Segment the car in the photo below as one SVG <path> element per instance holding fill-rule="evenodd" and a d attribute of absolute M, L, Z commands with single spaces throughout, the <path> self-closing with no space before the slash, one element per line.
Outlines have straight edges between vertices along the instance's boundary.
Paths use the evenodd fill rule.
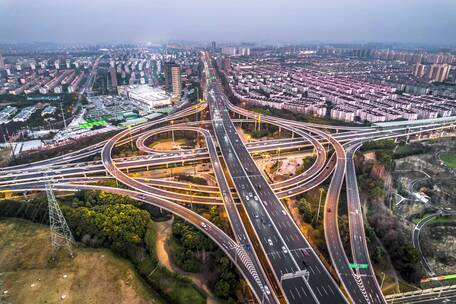
<path fill-rule="evenodd" d="M 242 191 L 243 190 L 245 190 L 245 185 L 243 183 L 241 186 Z"/>
<path fill-rule="evenodd" d="M 253 197 L 253 193 L 251 192 L 250 191 L 248 195 L 250 195 L 248 196 L 252 198 Z"/>
<path fill-rule="evenodd" d="M 286 253 L 287 255 L 288 251 L 285 246 L 282 246 L 282 251 L 283 251 L 285 255 Z"/>
<path fill-rule="evenodd" d="M 269 286 L 264 286 L 264 290 L 266 294 L 270 295 L 271 293 L 268 287 Z"/>
<path fill-rule="evenodd" d="M 281 211 L 283 215 L 287 215 L 286 211 L 283 209 Z"/>
<path fill-rule="evenodd" d="M 309 254 L 307 250 L 308 249 L 302 249 L 302 251 L 303 255 L 308 256 L 309 256 Z"/>
<path fill-rule="evenodd" d="M 263 200 L 263 203 L 266 207 L 268 205 L 267 201 Z"/>
<path fill-rule="evenodd" d="M 206 230 L 208 229 L 208 226 L 203 222 L 201 222 L 201 227 Z"/>
<path fill-rule="evenodd" d="M 267 240 L 269 245 L 272 246 L 273 246 L 273 243 L 271 239 L 270 238 Z"/>
<path fill-rule="evenodd" d="M 303 266 L 307 266 L 307 264 L 305 260 L 302 260 L 302 262 Z"/>
<path fill-rule="evenodd" d="M 249 196 L 247 195 L 245 197 L 247 202 L 249 200 Z"/>
<path fill-rule="evenodd" d="M 259 215 L 256 213 L 254 213 L 254 218 L 259 218 Z"/>
<path fill-rule="evenodd" d="M 140 195 L 138 196 L 140 199 L 144 199 L 142 200 L 146 199 L 145 195 Z"/>
<path fill-rule="evenodd" d="M 258 184 L 257 187 L 258 189 L 262 189 L 262 188 L 261 184 Z"/>
<path fill-rule="evenodd" d="M 258 197 L 256 196 L 254 196 L 254 200 L 257 201 L 258 201 Z"/>

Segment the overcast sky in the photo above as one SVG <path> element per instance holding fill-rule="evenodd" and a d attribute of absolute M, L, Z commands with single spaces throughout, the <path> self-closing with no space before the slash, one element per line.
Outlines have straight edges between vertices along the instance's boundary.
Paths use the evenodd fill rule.
<path fill-rule="evenodd" d="M 448 44 L 456 44 L 456 0 L 228 0 L 224 1 L 216 0 L 0 0 L 0 42 L 25 42 L 38 41 L 94 43 L 99 42 L 162 42 L 167 40 L 232 41 L 304 42 L 312 41 L 329 42 L 405 42 Z"/>

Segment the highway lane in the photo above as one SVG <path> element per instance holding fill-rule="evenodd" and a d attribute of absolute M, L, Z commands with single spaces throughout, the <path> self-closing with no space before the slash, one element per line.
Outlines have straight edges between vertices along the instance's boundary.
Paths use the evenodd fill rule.
<path fill-rule="evenodd" d="M 108 172 L 122 183 L 138 191 L 149 193 L 155 193 L 156 189 L 131 178 L 125 174 L 119 169 L 114 164 L 111 156 L 112 150 L 116 143 L 129 134 L 130 130 L 126 130 L 111 138 L 105 145 L 102 150 L 102 162 Z M 268 287 L 269 284 L 263 272 L 257 268 L 256 261 L 252 261 L 248 253 L 245 252 L 244 248 L 238 246 L 237 251 L 242 252 L 242 259 L 248 259 L 249 263 L 248 272 L 255 279 L 252 281 L 247 281 L 252 289 L 258 300 L 268 303 L 275 303 L 276 301 L 274 295 Z M 214 160 L 217 156 L 214 145 L 210 140 L 207 132 L 206 135 L 206 145 L 211 153 L 213 162 L 213 166 L 216 176 L 222 175 L 220 165 L 217 160 Z M 163 120 L 168 120 L 187 116 L 187 113 L 177 113 L 172 117 L 168 117 Z M 227 203 L 226 205 L 232 203 L 233 199 L 227 194 L 223 193 L 223 197 Z M 241 230 L 239 226 L 232 227 L 235 232 Z M 222 186 L 224 185 L 223 181 L 220 181 Z M 216 172 L 220 169 L 219 173 Z M 233 224 L 237 224 L 234 221 Z"/>
<path fill-rule="evenodd" d="M 303 236 L 262 175 L 238 135 L 224 106 L 223 95 L 218 91 L 208 98 L 210 110 L 216 114 L 213 118 L 215 131 L 232 179 L 249 217 L 251 223 L 278 281 L 290 274 L 291 278 L 282 280 L 282 288 L 285 296 L 290 303 L 346 303 L 337 286 L 321 263 L 313 250 Z M 308 270 L 310 275 L 308 283 L 303 276 L 303 270 Z M 213 86 L 211 90 L 217 90 L 217 86 Z"/>
<path fill-rule="evenodd" d="M 23 182 L 41 178 L 45 178 L 45 173 L 50 176 L 60 177 L 81 176 L 87 176 L 91 174 L 105 173 L 105 168 L 100 162 L 96 161 L 91 162 L 68 164 L 49 167 L 45 172 L 42 168 L 31 168 L 28 170 L 23 170 L 16 173 L 11 172 L 3 173 L 0 177 L 0 185 L 5 184 Z M 194 154 L 189 151 L 185 153 L 176 153 L 161 155 L 154 155 L 146 156 L 115 159 L 116 166 L 125 171 L 136 168 L 144 168 L 148 170 L 151 167 L 169 164 L 178 164 L 191 161 L 204 160 L 208 158 L 207 152 L 199 152 Z M 301 181 L 296 178 L 294 184 L 299 185 Z M 198 185 L 194 185 L 195 189 L 199 188 L 206 189 Z M 282 153 L 282 157 L 287 157 L 287 154 Z M 284 192 L 283 195 L 290 195 Z M 162 184 L 166 185 L 166 181 Z"/>
<path fill-rule="evenodd" d="M 100 190 L 122 195 L 126 195 L 136 200 L 159 207 L 172 213 L 182 218 L 186 221 L 192 224 L 212 239 L 225 253 L 231 260 L 238 269 L 242 276 L 246 279 L 257 299 L 261 303 L 278 303 L 271 294 L 263 292 L 264 288 L 260 288 L 259 281 L 262 274 L 255 271 L 254 264 L 247 253 L 244 248 L 231 239 L 228 235 L 210 221 L 190 210 L 182 206 L 161 198 L 141 192 L 118 188 L 98 186 L 57 183 L 53 186 L 53 190 L 66 190 L 70 191 L 81 190 Z M 47 183 L 42 183 L 41 187 L 45 188 Z"/>
<path fill-rule="evenodd" d="M 106 141 L 102 141 L 93 145 L 62 155 L 43 160 L 25 164 L 11 166 L 0 168 L 0 173 L 11 171 L 15 171 L 19 169 L 26 169 L 32 167 L 46 167 L 52 164 L 58 164 L 67 163 L 76 160 L 88 157 L 101 152 L 101 148 L 105 145 Z M 143 131 L 161 122 L 167 121 L 167 118 L 173 118 L 174 113 L 169 115 L 169 116 L 141 124 L 131 129 L 127 129 L 132 137 L 133 138 Z M 201 103 L 196 105 L 190 106 L 181 110 L 181 114 L 186 114 L 190 115 L 198 112 L 204 110 L 207 105 L 206 103 Z M 125 144 L 129 142 L 131 138 L 126 138 L 121 144 Z"/>
<path fill-rule="evenodd" d="M 346 291 L 354 303 L 370 303 L 369 296 L 366 294 L 365 289 L 360 278 L 355 276 L 349 266 L 349 262 L 345 253 L 339 232 L 337 211 L 340 191 L 344 180 L 345 172 L 345 151 L 341 144 L 331 135 L 309 127 L 305 124 L 300 123 L 294 125 L 303 127 L 307 130 L 319 135 L 329 141 L 335 150 L 336 159 L 336 163 L 334 171 L 326 197 L 324 215 L 324 230 L 326 242 L 332 263 Z M 268 116 L 263 116 L 262 120 L 273 124 L 280 123 L 287 123 L 292 126 L 294 123 L 279 118 Z M 242 114 L 251 117 L 256 115 L 242 110 Z M 236 108 L 232 109 L 236 111 L 241 111 Z"/>
<path fill-rule="evenodd" d="M 325 234 L 331 258 L 341 280 L 353 300 L 357 303 L 364 300 L 368 303 L 378 301 L 383 304 L 384 300 L 374 275 L 369 277 L 355 275 L 348 267 L 348 260 L 344 251 L 339 235 L 337 224 L 337 214 L 330 216 L 328 210 L 337 210 L 339 194 L 343 181 L 343 177 L 345 170 L 345 164 L 337 167 L 332 180 L 328 194 L 330 200 L 326 202 L 325 216 L 328 220 L 325 221 Z M 399 136 L 405 136 L 418 133 L 427 130 L 434 130 L 442 127 L 431 125 L 426 127 L 385 130 L 376 131 L 363 134 L 359 134 L 359 137 L 367 139 L 377 136 L 377 139 L 384 138 L 395 138 Z M 356 239 L 354 246 L 359 249 L 365 240 L 364 235 L 364 226 L 357 223 L 355 231 L 359 232 L 362 228 L 362 234 L 353 232 L 352 236 Z M 346 160 L 345 153 L 338 142 L 331 136 L 330 140 L 338 155 L 341 163 Z M 358 250 L 359 260 L 369 260 L 369 256 L 367 250 Z M 285 120 L 266 116 L 262 121 L 273 123 Z M 255 118 L 257 114 L 248 113 L 244 110 L 241 112 L 248 117 Z M 304 125 L 306 124 L 290 122 L 289 125 Z M 453 127 L 450 125 L 442 128 Z M 397 131 L 401 132 L 406 131 L 406 133 L 398 133 Z M 326 137 L 323 133 L 321 137 Z M 240 109 L 234 109 L 236 112 Z"/>
<path fill-rule="evenodd" d="M 347 202 L 349 217 L 349 226 L 351 250 L 354 264 L 367 264 L 369 268 L 356 269 L 355 271 L 356 275 L 360 278 L 371 303 L 386 303 L 380 286 L 376 278 L 375 273 L 370 258 L 365 235 L 365 227 L 363 219 L 363 214 L 360 200 L 354 162 L 354 154 L 364 142 L 360 140 L 346 146 L 346 184 Z"/>
<path fill-rule="evenodd" d="M 284 150 L 288 148 L 315 147 L 314 148 L 317 153 L 316 161 L 312 165 L 312 166 L 303 172 L 297 175 L 282 181 L 276 182 L 271 185 L 274 190 L 280 190 L 288 187 L 292 187 L 309 179 L 316 175 L 324 165 L 326 161 L 326 154 L 323 145 L 313 137 L 302 131 L 297 129 L 289 129 L 302 137 L 303 138 L 260 141 L 245 144 L 249 151 L 253 153 L 274 150 Z M 180 130 L 186 126 L 183 125 L 177 125 L 173 126 L 169 126 L 149 131 L 138 137 L 136 144 L 139 150 L 148 153 L 154 154 L 159 152 L 147 146 L 146 141 L 152 136 L 164 132 L 168 132 L 174 130 Z M 205 147 L 197 149 L 191 149 L 192 153 L 202 153 L 206 151 Z M 291 196 L 292 193 L 298 193 L 295 191 L 291 191 L 288 196 Z M 186 130 L 195 130 L 191 127 L 187 127 Z"/>
<path fill-rule="evenodd" d="M 244 248 L 249 256 L 254 268 L 257 273 L 262 273 L 257 277 L 261 277 L 258 282 L 263 293 L 262 297 L 265 298 L 261 301 L 273 303 L 278 302 L 278 300 L 273 289 L 270 284 L 256 253 L 253 249 L 252 243 L 244 225 L 236 205 L 222 167 L 215 144 L 209 131 L 205 130 L 204 135 L 206 142 L 206 146 L 209 153 L 214 171 L 221 193 L 230 224 L 231 227 L 238 245 Z"/>
<path fill-rule="evenodd" d="M 224 122 L 220 121 L 220 127 L 216 131 L 222 153 L 227 161 L 228 167 L 236 188 L 264 250 L 279 282 L 284 274 L 298 273 L 305 269 L 310 271 L 309 283 L 302 277 L 297 277 L 282 281 L 283 291 L 290 303 L 300 303 L 304 302 L 315 303 L 345 303 L 337 287 L 333 285 L 331 279 L 324 277 L 325 270 L 317 259 L 308 243 L 304 241 L 302 236 L 287 212 L 275 196 L 240 139 L 234 127 L 230 122 L 229 117 L 225 114 Z M 221 145 L 224 141 L 228 142 L 225 148 Z M 314 286 L 309 287 L 311 281 Z"/>
<path fill-rule="evenodd" d="M 115 158 L 114 161 L 124 169 L 142 167 L 150 160 L 154 160 L 153 165 L 158 165 L 166 163 L 170 164 L 184 161 L 195 160 L 201 160 L 209 158 L 207 151 L 202 151 L 185 150 L 181 151 L 174 151 L 170 153 L 164 153 L 139 156 L 124 158 Z M 41 165 L 9 170 L 0 171 L 0 182 L 4 177 L 27 175 L 34 173 L 39 173 L 43 171 L 43 167 L 55 170 L 71 170 L 71 168 L 83 166 L 93 166 L 94 168 L 98 168 L 102 161 L 92 161 L 81 163 L 71 163 L 78 158 L 70 158 L 68 157 L 63 164 L 57 163 L 51 165 L 41 166 Z M 248 144 L 249 149 L 252 153 L 265 152 L 280 148 L 281 150 L 293 149 L 301 147 L 309 147 L 309 145 L 304 143 L 302 140 L 276 140 L 272 141 L 265 141 Z"/>

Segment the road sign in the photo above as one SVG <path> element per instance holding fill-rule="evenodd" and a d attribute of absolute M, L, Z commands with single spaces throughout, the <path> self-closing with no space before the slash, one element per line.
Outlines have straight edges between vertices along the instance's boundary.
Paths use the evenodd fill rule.
<path fill-rule="evenodd" d="M 351 269 L 366 269 L 368 268 L 368 264 L 362 264 L 350 263 L 349 265 Z"/>

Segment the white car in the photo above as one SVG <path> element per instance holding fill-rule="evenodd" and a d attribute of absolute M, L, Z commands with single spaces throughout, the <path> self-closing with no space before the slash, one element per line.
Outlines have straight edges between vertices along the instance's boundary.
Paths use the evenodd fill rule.
<path fill-rule="evenodd" d="M 283 215 L 287 215 L 286 211 L 283 209 L 281 211 Z"/>
<path fill-rule="evenodd" d="M 254 196 L 254 200 L 257 201 L 258 201 L 258 197 L 256 196 Z"/>
<path fill-rule="evenodd" d="M 264 286 L 264 290 L 266 294 L 270 295 L 271 293 L 268 287 L 269 286 Z"/>
<path fill-rule="evenodd" d="M 267 240 L 269 245 L 272 246 L 273 246 L 273 243 L 271 239 L 269 239 Z"/>
<path fill-rule="evenodd" d="M 201 222 L 201 225 L 203 229 L 207 230 L 208 226 L 203 222 Z"/>
<path fill-rule="evenodd" d="M 289 253 L 288 252 L 285 246 L 282 246 L 282 250 L 284 253 L 285 254 Z"/>

